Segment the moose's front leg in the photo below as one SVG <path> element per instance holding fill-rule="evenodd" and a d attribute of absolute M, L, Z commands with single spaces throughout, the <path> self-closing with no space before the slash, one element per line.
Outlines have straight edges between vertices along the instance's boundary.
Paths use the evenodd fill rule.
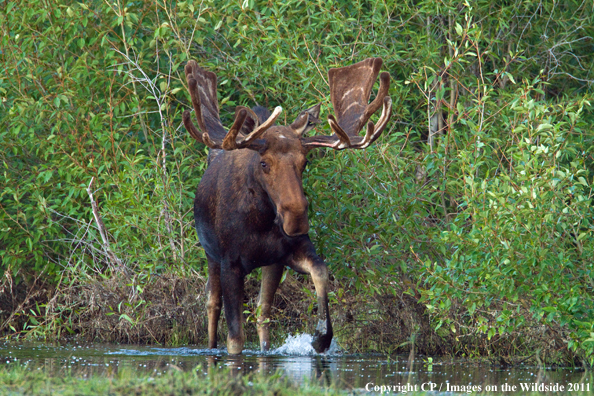
<path fill-rule="evenodd" d="M 293 269 L 302 273 L 309 273 L 312 277 L 316 291 L 318 303 L 318 323 L 316 327 L 312 344 L 313 348 L 319 353 L 325 352 L 330 346 L 333 335 L 333 333 L 328 306 L 328 286 L 329 280 L 327 267 L 323 260 L 310 250 L 310 253 L 302 257 L 296 256 L 287 264 Z"/>
<path fill-rule="evenodd" d="M 244 283 L 244 278 L 240 266 L 232 267 L 222 268 L 221 275 L 221 282 L 223 298 L 224 311 L 228 329 L 227 346 L 228 353 L 233 355 L 242 353 L 243 346 L 245 341 L 245 337 L 243 327 L 243 314 L 242 309 L 243 305 Z"/>

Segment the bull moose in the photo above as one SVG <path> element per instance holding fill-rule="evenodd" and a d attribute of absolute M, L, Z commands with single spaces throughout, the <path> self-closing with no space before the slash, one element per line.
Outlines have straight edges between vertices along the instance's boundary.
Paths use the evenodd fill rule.
<path fill-rule="evenodd" d="M 328 70 L 331 100 L 336 116 L 328 114 L 328 122 L 333 132 L 331 136 L 305 136 L 319 121 L 320 104 L 302 111 L 291 125 L 284 126 L 274 125 L 283 108 L 277 106 L 272 113 L 262 107 L 249 108 L 237 106 L 233 125 L 227 132 L 219 119 L 216 75 L 199 67 L 195 61 L 189 61 L 185 67 L 186 80 L 200 131 L 193 123 L 188 109 L 183 113 L 183 124 L 193 138 L 209 147 L 208 166 L 199 184 L 194 203 L 195 226 L 208 261 L 207 303 L 209 348 L 216 348 L 218 319 L 223 305 L 228 328 L 227 349 L 229 354 L 241 354 L 245 340 L 242 312 L 245 275 L 262 266 L 262 279 L 259 302 L 258 334 L 262 351 L 270 348 L 268 321 L 274 296 L 286 265 L 300 273 L 309 273 L 312 277 L 317 296 L 319 317 L 312 345 L 318 353 L 329 349 L 333 334 L 328 305 L 328 272 L 326 264 L 317 254 L 308 234 L 308 204 L 302 187 L 302 174 L 306 166 L 306 154 L 313 148 L 326 147 L 338 150 L 366 148 L 380 136 L 391 115 L 391 99 L 388 95 L 390 79 L 389 72 L 381 73 L 377 97 L 368 105 L 371 91 L 382 65 L 382 58 L 370 58 L 352 65 Z M 376 126 L 368 119 L 381 107 L 382 112 Z M 366 123 L 365 137 L 358 135 Z"/>

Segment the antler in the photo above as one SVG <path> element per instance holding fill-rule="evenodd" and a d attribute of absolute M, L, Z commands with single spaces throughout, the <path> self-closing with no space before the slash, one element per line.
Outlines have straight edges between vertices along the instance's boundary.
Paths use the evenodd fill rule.
<path fill-rule="evenodd" d="M 305 147 L 328 147 L 339 150 L 350 148 L 362 149 L 367 147 L 380 136 L 391 116 L 392 104 L 391 98 L 387 96 L 390 83 L 390 75 L 386 71 L 380 74 L 380 87 L 377 95 L 373 102 L 368 104 L 371 91 L 383 62 L 381 58 L 369 58 L 363 61 L 347 67 L 330 69 L 328 74 L 331 92 L 331 99 L 336 116 L 328 115 L 328 122 L 335 135 L 329 136 L 314 136 L 301 139 Z M 382 113 L 376 125 L 367 120 L 382 106 Z M 367 122 L 367 129 L 364 137 L 357 135 Z"/>
<path fill-rule="evenodd" d="M 182 119 L 187 130 L 193 138 L 213 149 L 219 149 L 232 150 L 247 147 L 255 140 L 259 138 L 266 130 L 272 126 L 282 111 L 282 107 L 276 107 L 271 116 L 262 124 L 258 126 L 258 118 L 252 110 L 243 106 L 237 106 L 235 113 L 235 120 L 227 133 L 220 120 L 216 89 L 217 85 L 217 79 L 216 74 L 200 68 L 195 61 L 191 60 L 185 65 L 185 73 L 192 102 L 201 133 L 192 122 L 189 110 L 184 111 Z M 249 135 L 237 139 L 237 137 L 248 116 L 255 126 Z"/>

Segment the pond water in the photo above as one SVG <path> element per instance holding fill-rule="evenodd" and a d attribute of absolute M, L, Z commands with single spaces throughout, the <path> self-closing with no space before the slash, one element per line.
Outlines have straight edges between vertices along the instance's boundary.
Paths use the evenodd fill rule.
<path fill-rule="evenodd" d="M 481 393 L 493 393 L 496 386 L 497 393 L 514 394 L 525 394 L 531 390 L 541 391 L 547 389 L 556 394 L 594 394 L 593 374 L 578 368 L 561 368 L 540 370 L 536 367 L 521 365 L 505 369 L 485 363 L 481 364 L 418 356 L 410 363 L 407 356 L 389 357 L 377 354 L 352 354 L 342 353 L 334 346 L 324 355 L 315 354 L 311 346 L 311 336 L 306 334 L 288 338 L 282 346 L 268 353 L 250 350 L 245 350 L 242 356 L 229 356 L 225 349 L 211 350 L 198 347 L 183 347 L 175 348 L 148 346 L 102 344 L 55 344 L 10 342 L 0 344 L 0 364 L 20 364 L 32 370 L 43 370 L 52 375 L 67 373 L 77 376 L 86 377 L 94 375 L 110 376 L 121 370 L 141 371 L 151 375 L 160 375 L 172 369 L 192 370 L 199 366 L 204 370 L 227 367 L 242 373 L 257 372 L 271 374 L 279 370 L 294 382 L 313 381 L 347 390 L 389 394 L 426 390 L 434 390 L 432 394 Z M 559 392 L 561 385 L 564 392 Z"/>

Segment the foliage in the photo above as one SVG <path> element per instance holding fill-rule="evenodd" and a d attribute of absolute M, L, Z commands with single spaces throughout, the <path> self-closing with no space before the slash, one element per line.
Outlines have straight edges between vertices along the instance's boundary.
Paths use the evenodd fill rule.
<path fill-rule="evenodd" d="M 43 371 L 28 370 L 21 366 L 10 365 L 0 367 L 0 390 L 1 394 L 20 395 L 94 395 L 100 394 L 117 395 L 185 395 L 189 394 L 210 395 L 336 395 L 343 394 L 332 388 L 324 388 L 309 383 L 298 387 L 280 374 L 274 374 L 270 376 L 254 373 L 243 375 L 226 367 L 222 369 L 210 368 L 206 371 L 199 366 L 187 373 L 178 368 L 159 375 L 150 375 L 121 369 L 107 376 L 93 375 L 83 378 L 69 373 L 57 376 Z"/>
<path fill-rule="evenodd" d="M 0 267 L 9 278 L 21 283 L 41 273 L 55 283 L 117 275 L 120 259 L 140 292 L 150 276 L 166 271 L 204 270 L 204 255 L 192 229 L 192 197 L 205 165 L 205 148 L 193 142 L 181 125 L 181 112 L 190 106 L 182 67 L 190 57 L 218 75 L 222 121 L 229 121 L 234 105 L 282 105 L 287 123 L 304 108 L 321 101 L 324 115 L 331 109 L 326 80 L 327 69 L 378 55 L 392 76 L 393 122 L 374 147 L 361 152 L 315 152 L 304 181 L 311 207 L 312 237 L 339 285 L 332 300 L 339 305 L 345 293 L 354 292 L 362 296 L 397 293 L 402 287 L 425 304 L 437 329 L 492 339 L 542 324 L 557 334 L 557 339 L 583 357 L 594 357 L 594 326 L 592 268 L 594 233 L 592 201 L 593 139 L 590 100 L 594 60 L 591 48 L 594 16 L 586 3 L 576 1 L 508 2 L 363 1 L 289 2 L 135 1 L 44 2 L 39 0 L 1 1 L 0 152 L 4 175 L 0 180 Z M 94 177 L 92 191 L 109 235 L 107 244 L 100 238 L 86 189 Z"/>

